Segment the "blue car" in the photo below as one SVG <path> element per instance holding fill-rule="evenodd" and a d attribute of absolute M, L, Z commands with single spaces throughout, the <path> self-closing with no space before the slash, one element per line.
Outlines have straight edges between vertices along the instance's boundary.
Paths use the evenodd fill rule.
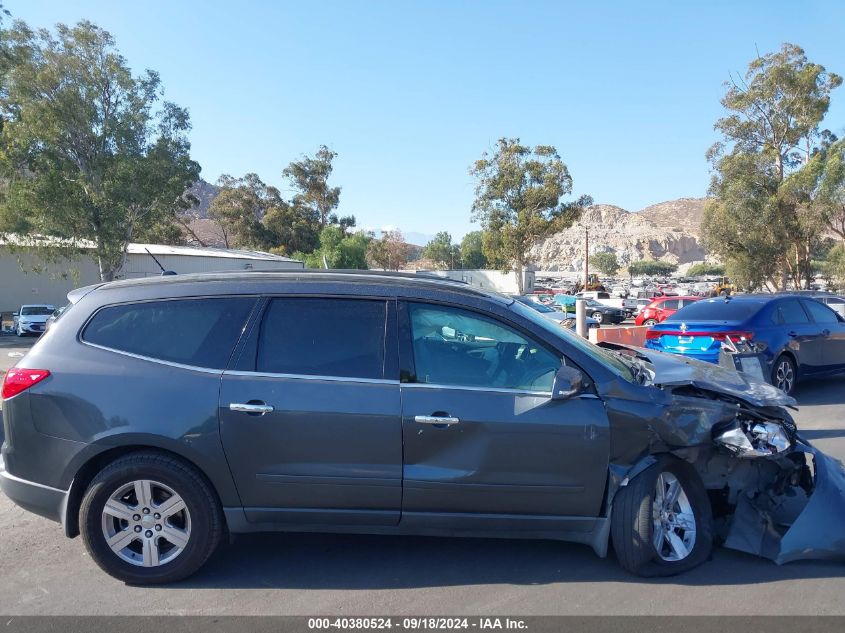
<path fill-rule="evenodd" d="M 845 371 L 845 319 L 824 304 L 811 298 L 793 295 L 741 295 L 735 297 L 704 299 L 684 307 L 646 333 L 646 347 L 712 363 L 718 363 L 720 348 L 727 337 L 734 341 L 744 337 L 761 347 L 766 363 L 764 370 L 771 383 L 788 393 L 792 393 L 798 380 L 806 377 L 827 375 Z"/>

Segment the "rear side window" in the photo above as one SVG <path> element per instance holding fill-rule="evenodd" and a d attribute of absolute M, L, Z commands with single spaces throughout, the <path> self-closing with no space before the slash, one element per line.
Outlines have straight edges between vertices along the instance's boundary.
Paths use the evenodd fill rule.
<path fill-rule="evenodd" d="M 154 301 L 106 307 L 96 313 L 84 330 L 82 339 L 87 342 L 109 348 L 161 360 L 201 367 L 224 369 L 255 302 L 255 298 L 241 297 Z"/>
<path fill-rule="evenodd" d="M 809 319 L 806 313 L 797 299 L 787 299 L 779 303 L 778 310 L 780 314 L 780 318 L 779 322 L 785 324 L 794 324 L 809 323 Z"/>
<path fill-rule="evenodd" d="M 815 300 L 806 300 L 804 303 L 816 323 L 827 324 L 834 323 L 838 323 L 838 318 L 832 309 Z"/>
<path fill-rule="evenodd" d="M 675 310 L 679 309 L 679 305 L 680 301 L 677 299 L 668 299 L 661 304 L 657 306 L 660 308 L 670 310 Z"/>
<path fill-rule="evenodd" d="M 256 367 L 258 372 L 372 379 L 384 379 L 386 315 L 386 302 L 377 300 L 305 298 L 276 298 L 271 301 L 262 323 Z"/>

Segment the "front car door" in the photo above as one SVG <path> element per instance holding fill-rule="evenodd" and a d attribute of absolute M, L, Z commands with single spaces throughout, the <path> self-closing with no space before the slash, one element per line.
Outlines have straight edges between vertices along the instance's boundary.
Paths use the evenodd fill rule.
<path fill-rule="evenodd" d="M 842 322 L 842 318 L 828 306 L 814 299 L 801 299 L 802 302 L 812 318 L 815 326 L 820 333 L 824 343 L 822 360 L 824 365 L 823 370 L 832 372 L 841 370 L 845 365 L 845 323 Z"/>
<path fill-rule="evenodd" d="M 402 369 L 402 420 L 404 447 L 402 525 L 482 526 L 494 518 L 515 520 L 542 517 L 596 517 L 600 513 L 607 472 L 610 427 L 602 401 L 590 393 L 562 401 L 550 400 L 553 376 L 564 360 L 560 354 L 513 325 L 492 315 L 451 305 L 400 301 L 400 350 Z"/>
<path fill-rule="evenodd" d="M 400 515 L 402 446 L 395 310 L 395 300 L 330 297 L 270 297 L 261 318 L 252 324 L 234 367 L 223 373 L 219 412 L 223 445 L 248 521 L 274 523 L 364 525 L 396 525 Z"/>
<path fill-rule="evenodd" d="M 786 347 L 793 352 L 798 360 L 799 368 L 799 374 L 811 374 L 823 371 L 825 364 L 825 346 L 826 342 L 821 329 L 811 322 L 807 311 L 797 297 L 789 297 L 778 301 L 773 319 L 785 330 L 788 338 Z"/>

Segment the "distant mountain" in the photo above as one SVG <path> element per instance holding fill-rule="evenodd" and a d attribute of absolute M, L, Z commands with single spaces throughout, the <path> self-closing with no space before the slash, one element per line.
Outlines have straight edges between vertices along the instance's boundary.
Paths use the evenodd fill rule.
<path fill-rule="evenodd" d="M 216 186 L 201 179 L 189 188 L 188 193 L 199 199 L 199 204 L 186 214 L 196 218 L 207 218 L 209 206 L 213 200 L 218 194 L 220 189 Z"/>
<path fill-rule="evenodd" d="M 599 204 L 586 208 L 579 221 L 572 226 L 541 241 L 531 251 L 538 270 L 569 271 L 582 271 L 585 257 L 584 246 L 585 227 L 589 229 L 589 249 L 591 255 L 600 252 L 614 252 L 623 267 L 633 262 L 645 259 L 663 260 L 680 265 L 705 260 L 707 255 L 700 241 L 700 225 L 705 199 L 695 198 L 684 198 L 652 205 L 638 212 L 631 212 L 614 205 Z"/>

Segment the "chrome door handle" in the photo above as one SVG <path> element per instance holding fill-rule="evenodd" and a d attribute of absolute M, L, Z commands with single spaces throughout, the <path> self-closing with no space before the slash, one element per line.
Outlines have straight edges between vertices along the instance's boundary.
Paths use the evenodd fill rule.
<path fill-rule="evenodd" d="M 274 406 L 261 403 L 231 403 L 228 408 L 232 411 L 250 413 L 263 415 L 270 412 L 274 411 Z"/>
<path fill-rule="evenodd" d="M 419 415 L 414 418 L 414 422 L 435 425 L 445 425 L 447 426 L 459 423 L 461 419 L 454 417 L 429 416 Z"/>

